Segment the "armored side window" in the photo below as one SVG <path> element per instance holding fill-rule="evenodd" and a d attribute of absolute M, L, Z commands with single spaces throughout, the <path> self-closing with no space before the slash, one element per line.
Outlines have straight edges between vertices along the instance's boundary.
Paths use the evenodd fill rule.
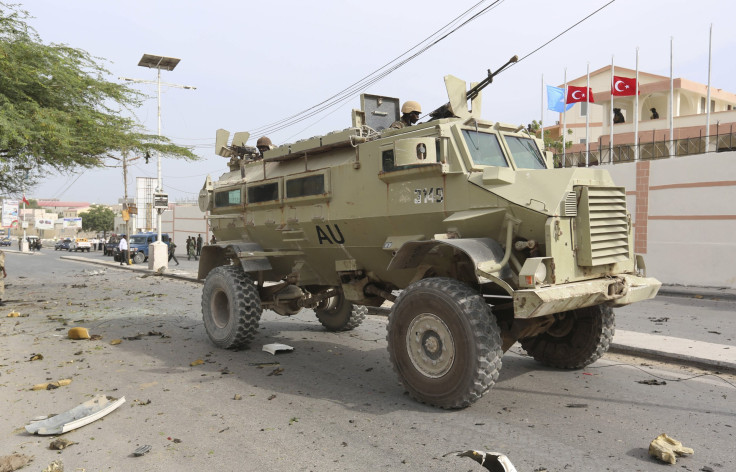
<path fill-rule="evenodd" d="M 325 184 L 325 178 L 324 174 L 316 174 L 305 177 L 289 180 L 286 183 L 286 198 L 291 198 L 308 196 L 319 195 L 326 193 Z"/>
<path fill-rule="evenodd" d="M 267 183 L 267 184 L 251 186 L 247 188 L 247 200 L 248 204 L 257 203 L 279 200 L 279 195 L 278 182 Z"/>
<path fill-rule="evenodd" d="M 223 191 L 215 191 L 215 207 L 222 207 L 234 205 L 239 205 L 241 202 L 241 191 L 238 187 L 238 189 L 227 190 Z"/>
<path fill-rule="evenodd" d="M 395 164 L 394 153 L 393 149 L 391 149 L 382 151 L 382 167 L 383 171 L 388 172 L 394 170 Z"/>
<path fill-rule="evenodd" d="M 476 165 L 482 165 L 502 167 L 508 167 L 508 163 L 505 158 L 501 147 L 497 137 L 495 134 L 480 132 L 473 130 L 463 129 L 462 131 L 465 142 L 469 150 L 471 158 Z"/>
<path fill-rule="evenodd" d="M 546 168 L 542 155 L 537 145 L 532 139 L 513 136 L 505 136 L 505 138 L 517 167 L 517 168 L 534 169 L 542 169 Z"/>

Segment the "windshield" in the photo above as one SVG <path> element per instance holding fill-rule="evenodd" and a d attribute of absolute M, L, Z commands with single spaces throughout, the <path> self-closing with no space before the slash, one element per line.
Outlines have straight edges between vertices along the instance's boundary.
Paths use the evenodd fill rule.
<path fill-rule="evenodd" d="M 488 133 L 479 132 L 472 130 L 463 129 L 462 132 L 471 157 L 474 163 L 478 165 L 496 166 L 503 167 L 509 167 L 496 135 Z"/>
<path fill-rule="evenodd" d="M 132 236 L 130 242 L 132 244 L 146 244 L 147 242 L 147 236 Z"/>
<path fill-rule="evenodd" d="M 507 135 L 505 138 L 517 167 L 527 169 L 545 169 L 546 167 L 542 156 L 537 145 L 532 139 Z"/>

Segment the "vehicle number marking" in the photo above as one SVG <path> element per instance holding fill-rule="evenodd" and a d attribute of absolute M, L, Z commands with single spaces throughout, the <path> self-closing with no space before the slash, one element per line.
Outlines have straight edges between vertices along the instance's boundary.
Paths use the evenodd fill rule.
<path fill-rule="evenodd" d="M 316 226 L 316 230 L 319 242 L 319 244 L 323 244 L 323 241 L 326 241 L 330 244 L 345 244 L 345 239 L 339 228 L 337 224 L 332 224 L 334 225 L 327 224 L 324 229 L 319 225 Z M 333 226 L 335 231 L 333 233 Z"/>
<path fill-rule="evenodd" d="M 444 189 L 441 187 L 433 188 L 429 187 L 431 188 L 414 189 L 414 204 L 431 203 L 442 203 L 444 196 Z"/>

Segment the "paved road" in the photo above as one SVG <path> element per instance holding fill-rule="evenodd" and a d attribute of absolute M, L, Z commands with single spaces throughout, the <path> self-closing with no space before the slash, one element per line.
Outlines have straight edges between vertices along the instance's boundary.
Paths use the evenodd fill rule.
<path fill-rule="evenodd" d="M 250 351 L 219 351 L 209 343 L 200 320 L 200 284 L 63 260 L 51 250 L 39 255 L 8 254 L 10 305 L 28 318 L 0 318 L 0 401 L 7 407 L 0 410 L 0 455 L 17 452 L 35 456 L 33 468 L 40 469 L 54 459 L 63 459 L 67 470 L 308 470 L 321 471 L 366 470 L 481 470 L 474 462 L 445 453 L 469 449 L 500 451 L 508 455 L 518 470 L 645 471 L 664 468 L 646 456 L 646 447 L 653 438 L 664 431 L 695 450 L 695 456 L 678 460 L 677 470 L 736 470 L 733 452 L 736 378 L 705 376 L 675 382 L 702 373 L 696 370 L 611 354 L 583 371 L 563 372 L 543 368 L 515 348 L 503 358 L 502 374 L 493 390 L 472 406 L 460 411 L 440 411 L 414 402 L 405 395 L 389 365 L 385 339 L 386 318 L 372 315 L 355 331 L 337 334 L 324 332 L 310 310 L 287 319 L 265 311 L 259 333 Z M 27 435 L 22 428 L 34 415 L 63 412 L 96 394 L 127 397 L 125 406 L 101 420 L 64 436 L 79 443 L 59 453 L 47 449 L 50 439 Z M 642 308 L 640 315 L 668 316 L 673 320 L 692 312 L 692 307 L 672 299 L 667 306 Z M 69 326 L 81 325 L 103 338 L 93 341 L 71 341 L 65 336 Z M 71 377 L 71 385 L 48 391 L 28 391 L 34 383 Z M 263 344 L 277 341 L 296 347 L 293 353 L 272 356 L 260 350 Z M 618 319 L 630 330 L 642 323 L 634 309 Z M 138 459 L 130 453 L 143 443 L 153 445 L 151 452 Z M 656 386 L 637 382 L 665 378 L 667 384 Z M 44 354 L 42 360 L 28 361 L 36 353 Z"/>

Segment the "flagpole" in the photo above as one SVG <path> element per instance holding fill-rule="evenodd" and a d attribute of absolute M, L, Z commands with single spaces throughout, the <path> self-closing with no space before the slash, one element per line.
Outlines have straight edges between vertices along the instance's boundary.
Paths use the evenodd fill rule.
<path fill-rule="evenodd" d="M 709 50 L 708 73 L 707 95 L 706 102 L 706 111 L 707 109 L 706 118 L 705 140 L 706 146 L 706 152 L 710 152 L 710 141 L 709 137 L 710 133 L 710 119 L 711 105 L 710 107 L 711 99 L 710 101 L 711 93 L 711 70 L 712 48 L 712 22 L 710 26 L 709 43 Z"/>
<path fill-rule="evenodd" d="M 567 90 L 566 67 L 564 70 L 564 83 L 563 94 L 564 100 L 562 116 L 563 114 L 563 123 L 562 144 L 563 152 L 562 163 L 561 167 L 563 168 L 565 167 L 566 153 L 566 146 L 565 142 L 566 134 L 566 106 Z"/>
<path fill-rule="evenodd" d="M 588 61 L 586 72 L 587 77 L 586 82 L 586 144 L 586 150 L 585 167 L 589 167 L 589 126 L 590 106 L 589 108 L 590 100 L 590 86 L 589 65 Z"/>
<path fill-rule="evenodd" d="M 639 95 L 639 46 L 636 49 L 636 78 L 635 91 L 634 114 L 634 161 L 639 160 L 638 135 L 638 126 L 639 116 L 638 109 L 639 103 L 638 99 Z"/>
<path fill-rule="evenodd" d="M 610 133 L 609 140 L 609 158 L 610 164 L 613 164 L 613 124 L 614 126 L 613 120 L 614 114 L 613 110 L 614 104 L 614 97 L 613 93 L 614 89 L 614 55 L 612 55 L 611 70 L 611 98 L 609 124 L 610 128 L 609 133 Z"/>
<path fill-rule="evenodd" d="M 544 76 L 542 73 L 541 78 L 541 89 L 540 112 L 540 121 L 539 125 L 540 131 L 540 135 L 542 142 L 542 153 L 545 150 L 544 137 L 543 121 L 544 117 Z"/>
<path fill-rule="evenodd" d="M 669 151 L 671 157 L 675 155 L 674 132 L 674 96 L 673 73 L 673 38 L 671 35 L 670 42 L 670 102 L 669 125 L 670 143 L 670 147 Z"/>

